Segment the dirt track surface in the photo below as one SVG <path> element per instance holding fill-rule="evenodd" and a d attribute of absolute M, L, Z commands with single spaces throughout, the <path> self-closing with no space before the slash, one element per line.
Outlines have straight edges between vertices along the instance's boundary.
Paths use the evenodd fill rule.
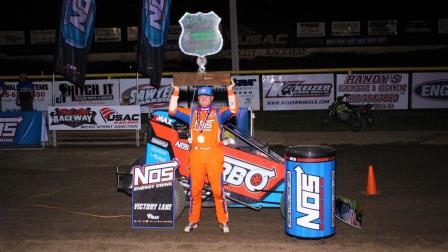
<path fill-rule="evenodd" d="M 0 150 L 0 251 L 316 251 L 448 251 L 448 190 L 447 185 L 448 171 L 445 159 L 448 153 L 448 145 L 408 144 L 384 144 L 380 145 L 336 145 L 336 193 L 360 201 L 364 209 L 363 229 L 356 229 L 337 220 L 335 236 L 321 240 L 306 240 L 293 238 L 286 235 L 279 209 L 264 209 L 258 212 L 247 209 L 230 209 L 230 234 L 221 233 L 214 218 L 214 209 L 204 209 L 200 228 L 189 234 L 184 233 L 183 228 L 186 223 L 188 208 L 183 212 L 174 229 L 151 229 L 131 230 L 130 209 L 130 197 L 115 191 L 115 166 L 129 164 L 142 153 L 144 149 L 133 147 L 82 146 L 75 147 L 63 146 L 56 149 L 34 150 Z M 365 188 L 368 164 L 373 164 L 381 197 L 367 198 L 360 193 Z"/>

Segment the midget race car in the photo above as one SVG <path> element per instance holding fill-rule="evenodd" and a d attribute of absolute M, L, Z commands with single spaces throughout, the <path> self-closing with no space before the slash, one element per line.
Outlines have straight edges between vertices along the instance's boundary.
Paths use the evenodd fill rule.
<path fill-rule="evenodd" d="M 223 126 L 222 133 L 224 156 L 224 193 L 229 207 L 247 207 L 258 211 L 264 207 L 280 207 L 283 215 L 283 195 L 285 184 L 285 171 L 284 158 L 277 154 L 266 145 L 251 137 L 248 131 L 237 127 L 238 116 Z M 189 200 L 189 178 L 188 174 L 189 160 L 189 145 L 188 140 L 190 132 L 188 124 L 170 116 L 166 110 L 157 110 L 149 113 L 148 133 L 146 143 L 146 154 L 138 158 L 131 167 L 116 167 L 117 190 L 132 195 L 132 174 L 134 166 L 139 165 L 161 163 L 177 159 L 180 165 L 175 173 L 174 188 L 174 214 L 176 219 L 181 215 Z M 206 180 L 202 196 L 203 207 L 213 207 L 214 203 L 211 189 Z M 247 108 L 240 109 L 238 113 L 247 113 Z"/>

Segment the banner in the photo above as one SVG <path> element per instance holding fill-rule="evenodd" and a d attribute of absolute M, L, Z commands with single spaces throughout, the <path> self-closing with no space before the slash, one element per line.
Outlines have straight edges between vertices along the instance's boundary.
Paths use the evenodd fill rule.
<path fill-rule="evenodd" d="M 141 129 L 140 107 L 136 106 L 73 106 L 69 107 L 48 107 L 48 115 L 49 129 L 52 130 L 136 130 Z"/>
<path fill-rule="evenodd" d="M 171 88 L 172 78 L 161 78 L 160 88 L 155 88 L 150 85 L 150 79 L 144 78 L 146 79 L 138 79 L 138 88 L 137 85 L 137 79 L 120 79 L 120 104 L 125 105 L 141 105 L 141 113 L 148 113 L 150 109 L 163 109 L 168 108 L 169 100 L 171 93 Z M 187 91 L 187 86 L 180 89 Z M 178 104 L 182 106 L 186 105 L 186 103 Z M 186 92 L 182 92 L 183 95 Z"/>
<path fill-rule="evenodd" d="M 235 83 L 234 91 L 237 97 L 238 101 L 238 107 L 250 107 L 254 110 L 260 110 L 260 96 L 259 87 L 260 89 L 259 80 L 259 75 L 251 75 L 249 76 L 234 76 L 232 77 Z"/>
<path fill-rule="evenodd" d="M 132 198 L 132 228 L 139 228 L 174 227 L 174 198 L 173 181 L 175 178 L 175 170 L 179 165 L 178 161 L 175 158 L 173 161 L 141 166 L 133 166 L 133 176 L 132 181 L 133 185 Z"/>
<path fill-rule="evenodd" d="M 161 76 L 163 67 L 164 53 L 164 45 L 166 44 L 167 36 L 167 32 L 169 24 L 169 16 L 171 0 L 162 0 L 158 1 L 146 0 L 142 0 L 141 21 L 139 31 L 140 33 L 138 47 L 138 70 L 145 77 L 151 78 L 151 85 L 157 88 L 161 87 Z"/>
<path fill-rule="evenodd" d="M 55 105 L 59 105 L 63 106 L 68 105 L 78 106 L 83 105 L 93 106 L 104 105 L 114 106 L 115 105 L 119 105 L 119 79 L 99 79 L 97 80 L 89 80 L 85 81 L 85 85 L 81 86 L 76 86 L 66 81 L 56 81 L 54 85 Z"/>
<path fill-rule="evenodd" d="M 33 103 L 33 109 L 39 111 L 47 111 L 48 106 L 52 106 L 52 86 L 50 81 L 33 81 L 34 91 L 35 89 L 35 95 Z M 16 89 L 18 82 L 5 82 L 6 87 L 6 91 L 1 100 L 2 106 L 3 111 L 20 111 L 20 107 L 16 105 L 16 101 L 17 93 Z"/>
<path fill-rule="evenodd" d="M 333 74 L 306 74 L 302 75 L 262 75 L 263 95 L 263 110 L 302 110 L 323 109 L 327 109 L 330 104 L 334 101 L 333 93 L 334 87 L 334 83 Z"/>
<path fill-rule="evenodd" d="M 325 22 L 298 22 L 297 25 L 297 37 L 303 38 L 314 37 L 325 37 Z"/>
<path fill-rule="evenodd" d="M 57 49 L 55 60 L 55 71 L 58 73 L 63 74 L 66 79 L 76 85 L 84 85 L 87 60 L 87 56 L 89 52 L 94 28 L 96 5 L 95 0 L 64 0 L 62 6 L 62 11 L 59 30 Z"/>
<path fill-rule="evenodd" d="M 40 145 L 44 141 L 48 141 L 48 137 L 47 132 L 45 121 L 45 116 L 43 112 L 4 112 L 0 114 L 0 146 L 9 145 Z"/>
<path fill-rule="evenodd" d="M 448 72 L 442 73 L 412 73 L 412 96 L 411 98 L 412 102 L 412 108 L 448 108 Z"/>
<path fill-rule="evenodd" d="M 375 109 L 379 110 L 398 109 L 408 109 L 408 88 L 409 84 L 408 79 L 408 74 L 404 73 L 386 73 L 382 74 L 337 74 L 337 89 L 336 96 L 341 96 L 345 94 L 350 94 L 346 101 L 353 105 L 366 104 L 373 104 Z"/>

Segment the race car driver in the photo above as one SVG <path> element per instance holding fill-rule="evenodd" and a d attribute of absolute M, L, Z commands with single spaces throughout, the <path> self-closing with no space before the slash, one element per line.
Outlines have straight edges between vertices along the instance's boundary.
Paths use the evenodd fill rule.
<path fill-rule="evenodd" d="M 185 227 L 184 231 L 189 232 L 197 228 L 200 221 L 202 198 L 201 198 L 206 176 L 210 184 L 214 198 L 216 216 L 220 227 L 225 234 L 229 232 L 227 207 L 223 192 L 223 173 L 224 153 L 222 148 L 221 135 L 222 124 L 236 114 L 238 110 L 236 97 L 233 91 L 234 83 L 232 79 L 232 84 L 227 86 L 228 100 L 229 107 L 215 107 L 213 104 L 213 88 L 204 86 L 198 88 L 198 100 L 199 106 L 193 109 L 178 107 L 179 89 L 177 86 L 173 86 L 173 93 L 170 99 L 169 108 L 169 114 L 189 124 L 190 126 L 190 150 L 189 157 L 190 165 L 189 169 L 190 175 L 190 201 L 189 224 Z"/>

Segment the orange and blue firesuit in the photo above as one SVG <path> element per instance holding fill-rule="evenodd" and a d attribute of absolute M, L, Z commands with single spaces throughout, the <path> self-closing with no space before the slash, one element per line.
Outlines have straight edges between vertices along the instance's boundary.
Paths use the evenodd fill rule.
<path fill-rule="evenodd" d="M 230 119 L 238 110 L 236 97 L 231 87 L 227 88 L 229 105 L 228 107 L 215 107 L 211 105 L 205 108 L 198 106 L 198 108 L 192 110 L 188 108 L 178 107 L 177 103 L 179 96 L 178 90 L 174 91 L 170 99 L 169 110 L 169 114 L 189 124 L 190 126 L 190 142 L 191 146 L 189 156 L 190 165 L 189 169 L 190 175 L 190 202 L 189 223 L 199 223 L 200 219 L 202 199 L 202 193 L 206 175 L 210 184 L 213 193 L 217 220 L 221 224 L 226 224 L 228 221 L 228 216 L 227 207 L 223 192 L 223 175 L 224 153 L 220 136 L 221 134 L 222 123 Z M 201 88 L 210 88 L 209 95 L 213 95 L 210 87 L 201 87 L 197 93 L 201 96 Z"/>

